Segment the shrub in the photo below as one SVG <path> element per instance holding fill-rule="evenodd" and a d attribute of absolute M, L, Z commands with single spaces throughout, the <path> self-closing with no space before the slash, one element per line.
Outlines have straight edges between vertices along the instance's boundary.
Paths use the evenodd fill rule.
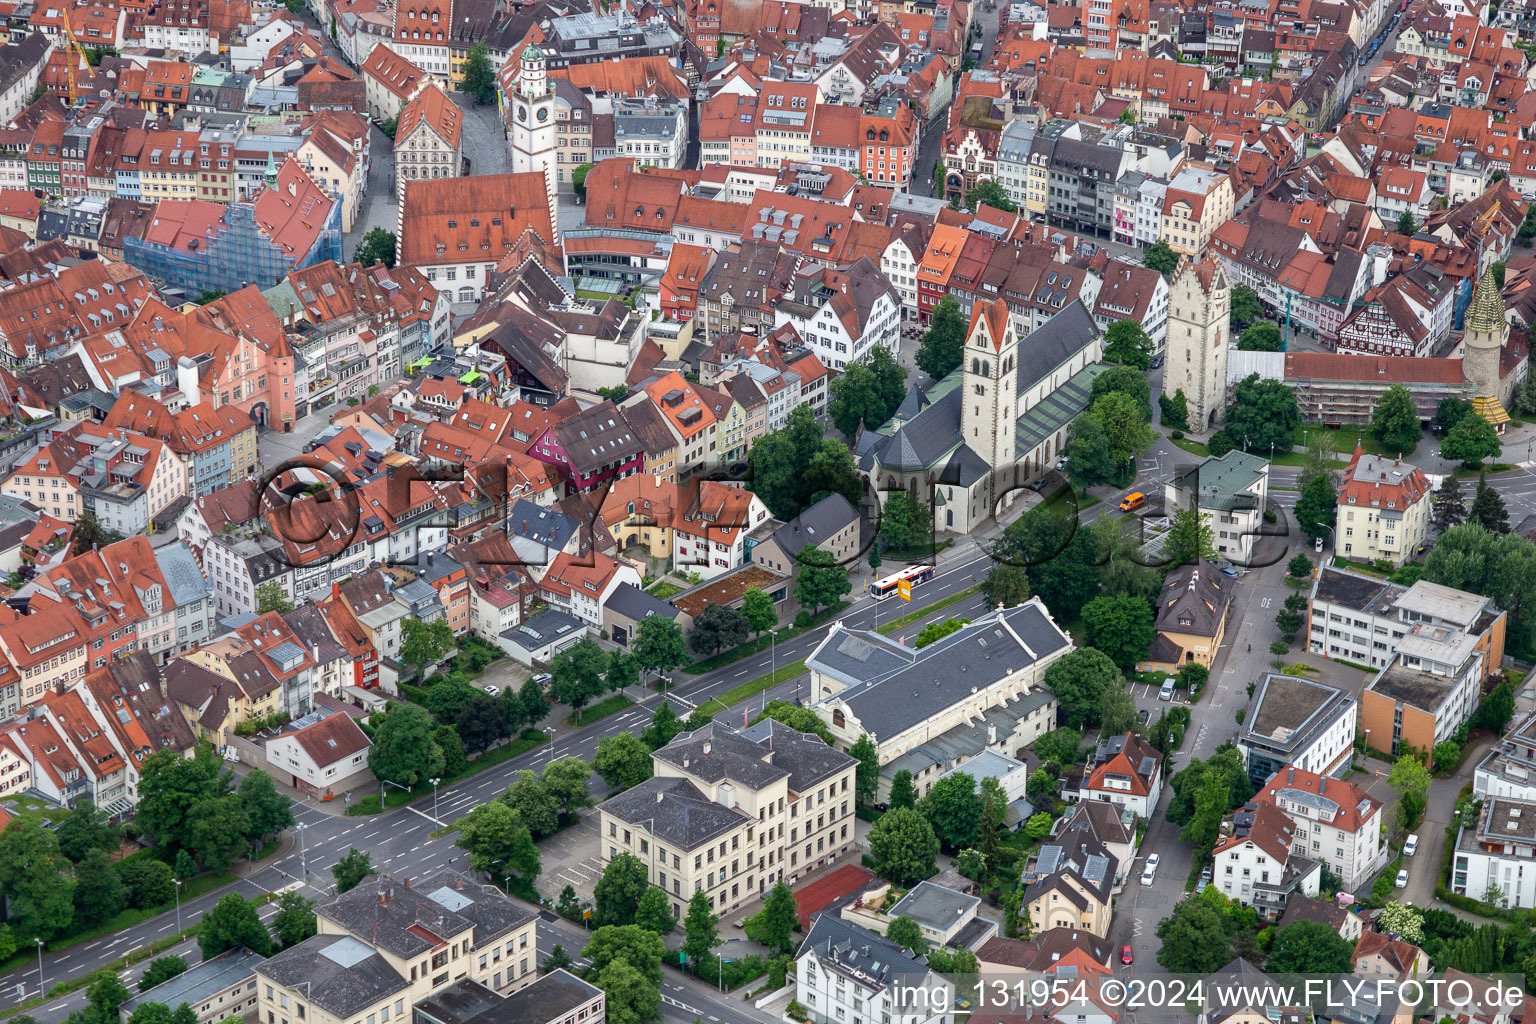
<path fill-rule="evenodd" d="M 813 616 L 811 612 L 807 610 L 802 610 L 795 615 L 794 624 L 796 628 L 801 629 L 809 628 L 813 620 Z"/>
<path fill-rule="evenodd" d="M 1185 438 L 1185 434 L 1182 430 L 1176 429 L 1170 432 L 1170 438 L 1174 440 L 1181 440 Z"/>

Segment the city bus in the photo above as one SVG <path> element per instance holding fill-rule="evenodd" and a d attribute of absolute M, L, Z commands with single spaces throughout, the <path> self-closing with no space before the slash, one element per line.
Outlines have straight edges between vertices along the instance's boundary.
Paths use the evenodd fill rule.
<path fill-rule="evenodd" d="M 903 571 L 873 582 L 868 585 L 868 591 L 874 599 L 878 600 L 897 595 L 900 581 L 907 580 L 914 587 L 933 578 L 936 567 L 929 565 L 910 566 Z"/>

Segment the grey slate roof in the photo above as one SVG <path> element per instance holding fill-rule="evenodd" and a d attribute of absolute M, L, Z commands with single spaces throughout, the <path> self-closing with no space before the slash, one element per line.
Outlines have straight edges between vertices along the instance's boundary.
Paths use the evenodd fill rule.
<path fill-rule="evenodd" d="M 675 620 L 679 610 L 670 604 L 629 583 L 624 583 L 616 587 L 606 603 L 604 608 L 637 622 L 651 615 L 659 615 L 665 618 Z"/>
<path fill-rule="evenodd" d="M 772 537 L 787 557 L 794 559 L 803 548 L 822 543 L 858 519 L 858 513 L 841 493 L 833 492 L 781 527 Z"/>
<path fill-rule="evenodd" d="M 792 793 L 802 793 L 854 765 L 856 758 L 827 745 L 820 737 L 810 733 L 802 733 L 772 719 L 765 719 L 738 734 L 758 746 L 765 756 L 771 756 L 773 765 L 789 770 L 789 787 Z"/>
<path fill-rule="evenodd" d="M 654 757 L 708 783 L 736 782 L 758 791 L 789 775 L 788 770 L 769 761 L 767 751 L 728 727 L 712 723 L 692 732 L 681 733 L 668 744 L 655 752 Z"/>
<path fill-rule="evenodd" d="M 444 943 L 472 927 L 474 947 L 483 948 L 533 919 L 534 912 L 491 886 L 478 883 L 457 872 L 446 870 L 414 880 L 410 888 L 381 875 L 316 908 L 316 914 L 356 935 L 367 936 L 372 945 L 403 959 L 421 955 L 437 947 L 428 936 L 435 936 Z"/>
<path fill-rule="evenodd" d="M 1098 329 L 1090 313 L 1080 300 L 1074 300 L 1039 328 L 1020 340 L 1017 392 L 1022 394 L 1093 341 L 1098 335 Z"/>
<path fill-rule="evenodd" d="M 836 625 L 807 660 L 807 668 L 829 674 L 849 685 L 834 697 L 846 703 L 865 730 L 877 738 L 891 738 L 967 698 L 973 688 L 982 688 L 1011 672 L 1067 652 L 1072 641 L 1054 624 L 1037 598 L 1024 604 L 987 615 L 923 649 L 910 649 L 873 631 L 855 631 Z"/>
<path fill-rule="evenodd" d="M 599 995 L 600 990 L 562 969 L 540 976 L 534 983 L 504 997 L 473 979 L 463 979 L 414 1004 L 417 1022 L 436 1024 L 541 1024 L 560 1020 Z"/>
<path fill-rule="evenodd" d="M 506 531 L 507 535 L 513 539 L 515 548 L 520 539 L 527 538 L 548 549 L 550 562 L 561 551 L 581 527 L 577 521 L 550 509 L 544 508 L 526 499 L 519 499 L 513 506 L 509 514 Z"/>
<path fill-rule="evenodd" d="M 797 961 L 809 952 L 814 952 L 823 964 L 845 971 L 856 970 L 864 974 L 863 985 L 879 990 L 901 979 L 911 983 L 920 983 L 930 972 L 925 958 L 916 958 L 907 950 L 868 930 L 847 922 L 832 914 L 823 913 L 816 917 L 807 936 L 796 954 Z"/>
<path fill-rule="evenodd" d="M 681 778 L 652 778 L 604 802 L 600 809 L 633 826 L 646 829 L 655 838 L 683 850 L 692 850 L 752 820 L 745 812 L 713 802 L 689 780 Z"/>
<path fill-rule="evenodd" d="M 288 988 L 295 988 L 306 994 L 310 1002 L 338 1018 L 346 1018 L 410 988 L 410 984 L 391 967 L 385 957 L 352 936 L 327 934 L 314 936 L 277 954 L 255 968 L 255 974 Z"/>
<path fill-rule="evenodd" d="M 502 632 L 501 637 L 528 651 L 533 651 L 541 648 L 559 637 L 581 628 L 581 622 L 567 613 L 557 610 L 550 610 Z"/>
<path fill-rule="evenodd" d="M 209 596 L 210 588 L 195 559 L 184 541 L 154 549 L 154 556 L 164 578 L 172 600 L 176 607 L 185 607 Z"/>
<path fill-rule="evenodd" d="M 1170 573 L 1156 600 L 1156 629 L 1164 631 L 1214 637 L 1220 628 L 1232 599 L 1225 577 L 1212 565 L 1202 560 L 1182 566 Z"/>

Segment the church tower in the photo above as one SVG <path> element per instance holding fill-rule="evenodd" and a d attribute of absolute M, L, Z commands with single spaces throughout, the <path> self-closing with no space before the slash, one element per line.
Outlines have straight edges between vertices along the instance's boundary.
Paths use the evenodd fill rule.
<path fill-rule="evenodd" d="M 1478 283 L 1464 316 L 1463 372 L 1473 389 L 1473 408 L 1501 431 L 1509 419 L 1504 403 L 1510 397 L 1502 394 L 1500 373 L 1501 353 L 1508 334 L 1505 306 L 1490 268 Z"/>
<path fill-rule="evenodd" d="M 1016 436 L 1018 415 L 1017 366 L 1019 339 L 1013 318 L 1005 302 L 1001 298 L 975 304 L 963 358 L 962 440 L 994 470 L 1009 470 L 1017 459 Z"/>
<path fill-rule="evenodd" d="M 530 45 L 521 53 L 519 72 L 512 97 L 509 121 L 509 142 L 512 153 L 512 172 L 544 172 L 550 188 L 554 187 L 556 171 L 556 131 L 555 96 L 547 75 L 545 55 L 537 45 Z"/>
<path fill-rule="evenodd" d="M 1231 290 L 1227 277 L 1217 261 L 1206 259 L 1198 262 L 1184 259 L 1176 269 L 1170 291 L 1163 392 L 1171 398 L 1182 389 L 1187 405 L 1188 429 L 1202 433 L 1223 418 L 1225 412 Z"/>

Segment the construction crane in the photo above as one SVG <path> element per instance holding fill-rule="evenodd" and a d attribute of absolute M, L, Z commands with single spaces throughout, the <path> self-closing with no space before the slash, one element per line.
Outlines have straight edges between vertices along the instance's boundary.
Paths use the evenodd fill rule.
<path fill-rule="evenodd" d="M 67 44 L 66 49 L 90 66 L 90 61 L 74 33 L 69 19 L 69 9 L 66 5 L 62 10 L 62 25 Z M 69 103 L 72 108 L 77 103 L 76 65 L 70 55 L 66 55 L 66 69 Z"/>

